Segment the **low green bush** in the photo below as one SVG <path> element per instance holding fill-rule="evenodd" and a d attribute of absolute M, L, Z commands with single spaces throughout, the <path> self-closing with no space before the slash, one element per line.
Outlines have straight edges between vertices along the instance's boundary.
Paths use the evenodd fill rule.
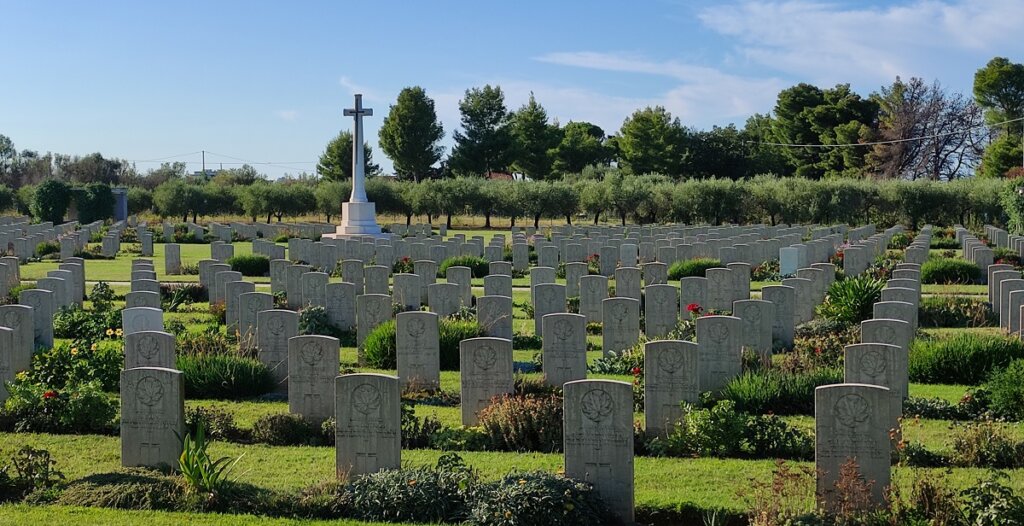
<path fill-rule="evenodd" d="M 325 307 L 319 306 L 309 306 L 300 310 L 298 327 L 300 335 L 320 335 L 338 337 L 341 331 L 330 323 L 330 319 Z"/>
<path fill-rule="evenodd" d="M 787 373 L 771 369 L 754 372 L 747 372 L 729 382 L 722 390 L 720 397 L 735 402 L 737 411 L 755 414 L 773 413 L 782 415 L 799 414 L 809 415 L 814 413 L 814 389 L 819 386 L 844 382 L 843 370 L 839 368 L 821 368 L 810 372 L 798 373 Z"/>
<path fill-rule="evenodd" d="M 811 460 L 814 453 L 814 440 L 812 434 L 791 426 L 774 415 L 750 415 L 737 409 L 735 402 L 723 399 L 710 408 L 701 408 L 685 405 L 682 419 L 667 436 L 654 438 L 648 443 L 648 449 L 656 455 L 682 457 L 705 456 L 741 458 L 782 458 L 798 460 Z"/>
<path fill-rule="evenodd" d="M 675 262 L 671 265 L 668 272 L 669 279 L 674 280 L 678 280 L 684 277 L 704 277 L 706 269 L 721 267 L 722 265 L 721 261 L 717 259 L 707 258 L 697 258 Z"/>
<path fill-rule="evenodd" d="M 236 426 L 233 412 L 214 407 L 196 406 L 186 408 L 185 415 L 185 423 L 189 433 L 197 434 L 199 426 L 203 426 L 206 434 L 209 438 L 219 440 L 236 440 L 242 437 L 241 430 Z"/>
<path fill-rule="evenodd" d="M 1015 469 L 1024 466 L 1024 443 L 1014 438 L 1005 425 L 989 420 L 958 425 L 953 429 L 951 462 L 956 466 L 965 467 L 1007 469 Z"/>
<path fill-rule="evenodd" d="M 53 348 L 39 352 L 33 356 L 33 367 L 28 373 L 29 377 L 36 382 L 59 390 L 67 385 L 74 385 L 96 381 L 103 391 L 116 391 L 119 385 L 120 373 L 124 366 L 123 347 L 120 341 L 105 340 L 98 343 L 80 347 L 70 343 L 59 343 Z"/>
<path fill-rule="evenodd" d="M 321 428 L 306 420 L 301 415 L 288 413 L 265 414 L 254 422 L 252 430 L 252 438 L 254 442 L 263 443 L 274 446 L 315 445 L 320 445 L 324 443 Z"/>
<path fill-rule="evenodd" d="M 612 522 L 609 512 L 591 485 L 544 471 L 534 471 L 523 473 L 510 473 L 498 481 L 487 484 L 482 487 L 472 509 L 470 523 L 479 526 L 562 526 L 606 524 Z"/>
<path fill-rule="evenodd" d="M 950 249 L 957 249 L 961 248 L 960 243 L 953 237 L 946 237 L 932 236 L 930 243 L 930 248 L 933 249 L 943 250 Z"/>
<path fill-rule="evenodd" d="M 478 424 L 488 436 L 494 449 L 504 451 L 520 451 L 557 452 L 562 450 L 562 430 L 563 398 L 557 395 L 545 396 L 505 396 L 496 401 L 480 412 Z"/>
<path fill-rule="evenodd" d="M 265 256 L 256 254 L 246 254 L 230 257 L 227 262 L 231 267 L 232 271 L 240 272 L 244 276 L 265 276 L 269 274 L 270 264 L 269 258 Z"/>
<path fill-rule="evenodd" d="M 99 382 L 93 382 L 67 385 L 57 389 L 26 380 L 9 383 L 7 387 L 9 395 L 0 412 L 0 417 L 14 432 L 32 432 L 62 434 L 106 434 L 115 429 L 114 419 L 117 413 L 117 401 L 104 393 Z"/>
<path fill-rule="evenodd" d="M 489 262 L 481 257 L 464 255 L 447 258 L 438 266 L 438 277 L 445 277 L 448 267 L 457 266 L 467 267 L 471 269 L 472 278 L 482 278 L 488 275 L 489 269 Z"/>
<path fill-rule="evenodd" d="M 459 370 L 459 345 L 462 340 L 483 336 L 485 330 L 475 321 L 444 319 L 439 319 L 439 326 L 440 366 L 441 370 Z M 396 339 L 395 320 L 389 320 L 375 328 L 366 338 L 363 345 L 363 356 L 370 367 L 381 369 L 396 369 Z"/>
<path fill-rule="evenodd" d="M 873 305 L 880 300 L 881 292 L 885 285 L 883 281 L 866 275 L 855 277 L 833 282 L 828 291 L 824 301 L 818 308 L 819 315 L 826 319 L 847 324 L 857 324 L 872 317 Z"/>
<path fill-rule="evenodd" d="M 976 282 L 980 277 L 981 271 L 975 263 L 961 259 L 939 258 L 933 258 L 927 260 L 921 267 L 921 282 L 927 284 L 968 284 Z"/>
<path fill-rule="evenodd" d="M 1024 359 L 1017 359 L 1012 362 L 1004 369 L 993 373 L 986 386 L 989 393 L 989 406 L 995 414 L 1015 420 L 1024 420 Z"/>
<path fill-rule="evenodd" d="M 56 463 L 48 450 L 24 446 L 13 456 L 10 463 L 0 467 L 0 502 L 18 501 L 33 492 L 47 493 L 60 484 L 64 479 L 64 475 L 56 469 Z"/>
<path fill-rule="evenodd" d="M 255 397 L 271 391 L 274 387 L 274 380 L 267 366 L 258 360 L 226 354 L 204 354 L 186 355 L 182 354 L 177 357 L 176 368 L 183 372 L 186 398 L 213 399 L 239 399 Z"/>
<path fill-rule="evenodd" d="M 37 256 L 42 257 L 51 254 L 58 254 L 60 251 L 60 246 L 58 242 L 52 241 L 45 241 L 40 243 L 36 247 L 35 252 Z"/>
<path fill-rule="evenodd" d="M 94 305 L 93 310 L 85 310 L 76 305 L 59 309 L 52 319 L 55 338 L 72 339 L 77 346 L 91 347 L 91 344 L 109 338 L 114 334 L 107 334 L 107 330 L 115 332 L 122 327 L 121 311 L 111 307 L 105 308 L 98 308 Z"/>
<path fill-rule="evenodd" d="M 177 478 L 144 468 L 125 468 L 115 472 L 95 474 L 70 482 L 54 503 L 58 505 L 108 508 L 130 510 L 169 510 L 180 509 L 183 503 L 183 487 Z"/>
<path fill-rule="evenodd" d="M 349 499 L 349 510 L 353 518 L 370 521 L 438 523 L 461 523 L 468 517 L 474 494 L 479 484 L 477 473 L 463 463 L 456 454 L 441 455 L 435 467 L 420 467 L 386 470 L 354 478 L 345 489 Z"/>
<path fill-rule="evenodd" d="M 1015 359 L 1024 358 L 1024 342 L 1016 338 L 994 335 L 963 333 L 944 338 L 934 339 L 916 339 L 911 345 L 909 356 L 909 381 L 930 384 L 950 384 L 979 385 L 993 372 L 1002 369 Z"/>
<path fill-rule="evenodd" d="M 920 303 L 918 319 L 920 327 L 964 328 L 973 327 L 989 327 L 998 325 L 998 314 L 993 312 L 985 301 L 978 299 L 959 296 L 932 296 L 922 298 Z"/>
<path fill-rule="evenodd" d="M 176 332 L 176 345 L 178 354 L 186 356 L 211 355 L 227 354 L 231 353 L 233 347 L 226 334 L 220 330 L 218 325 L 210 325 L 200 332 L 186 331 Z"/>

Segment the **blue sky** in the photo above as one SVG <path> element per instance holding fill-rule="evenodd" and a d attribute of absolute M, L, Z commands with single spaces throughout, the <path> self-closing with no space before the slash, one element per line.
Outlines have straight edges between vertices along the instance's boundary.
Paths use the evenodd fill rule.
<path fill-rule="evenodd" d="M 276 163 L 256 167 L 272 177 L 312 170 L 325 145 L 338 131 L 352 126 L 341 114 L 358 91 L 376 114 L 366 120 L 367 139 L 376 147 L 377 128 L 402 87 L 420 84 L 435 101 L 446 132 L 445 145 L 458 125 L 458 101 L 468 87 L 501 84 L 510 110 L 522 105 L 531 91 L 558 121 L 589 120 L 614 133 L 632 110 L 648 105 L 663 104 L 687 126 L 742 124 L 751 113 L 771 111 L 777 91 L 802 81 L 827 86 L 846 81 L 864 95 L 900 76 L 919 76 L 969 94 L 974 72 L 996 55 L 1024 62 L 1024 38 L 1020 37 L 1024 0 L 919 0 L 894 2 L 790 1 L 769 2 L 655 1 L 344 1 L 177 1 L 173 2 L 0 0 L 0 49 L 5 50 L 0 73 L 0 134 L 9 135 L 19 149 L 137 159 L 140 172 L 159 164 L 143 162 L 207 149 L 207 166 L 244 161 Z M 173 158 L 198 171 L 199 153 Z M 391 162 L 375 147 L 375 159 L 389 170 Z"/>

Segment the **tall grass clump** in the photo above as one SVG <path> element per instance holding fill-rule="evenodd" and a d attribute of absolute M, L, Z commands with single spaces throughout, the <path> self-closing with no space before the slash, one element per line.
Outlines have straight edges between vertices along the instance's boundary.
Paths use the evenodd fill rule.
<path fill-rule="evenodd" d="M 917 339 L 912 343 L 909 358 L 909 376 L 911 381 L 930 384 L 955 384 L 978 385 L 985 381 L 990 374 L 1004 368 L 1015 359 L 1024 358 L 1024 342 L 1016 338 L 993 335 L 962 333 L 947 338 L 935 339 Z"/>
<path fill-rule="evenodd" d="M 735 402 L 737 411 L 755 414 L 775 413 L 780 415 L 795 414 L 814 414 L 814 389 L 819 386 L 843 382 L 843 371 L 839 368 L 822 368 L 808 372 L 800 373 L 789 373 L 771 369 L 753 372 L 747 372 L 729 382 L 721 391 L 721 398 Z"/>
<path fill-rule="evenodd" d="M 185 396 L 189 398 L 218 399 L 239 399 L 259 396 L 272 390 L 274 386 L 273 378 L 268 368 L 259 360 L 226 354 L 205 354 L 201 355 L 178 355 L 175 368 L 183 372 L 185 387 Z"/>
<path fill-rule="evenodd" d="M 721 260 L 710 258 L 697 258 L 683 261 L 677 261 L 670 266 L 668 274 L 669 279 L 676 280 L 686 277 L 704 277 L 706 269 L 722 267 Z"/>
<path fill-rule="evenodd" d="M 947 258 L 934 258 L 926 261 L 921 268 L 921 282 L 927 284 L 968 284 L 976 282 L 980 278 L 981 270 L 975 263 L 961 259 Z"/>

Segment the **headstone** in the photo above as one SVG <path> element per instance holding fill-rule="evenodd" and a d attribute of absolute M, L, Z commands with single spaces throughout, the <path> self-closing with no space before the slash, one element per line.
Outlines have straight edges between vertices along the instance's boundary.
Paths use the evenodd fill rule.
<path fill-rule="evenodd" d="M 815 467 L 817 475 L 817 487 L 816 492 L 819 506 L 826 510 L 835 511 L 842 506 L 848 509 L 851 504 L 847 496 L 837 488 L 843 467 L 852 461 L 856 464 L 858 478 L 870 486 L 870 501 L 864 504 L 872 508 L 882 506 L 888 493 L 891 478 L 889 432 L 892 419 L 889 413 L 891 394 L 886 387 L 858 384 L 835 384 L 816 387 L 815 392 Z"/>
<path fill-rule="evenodd" d="M 388 286 L 390 270 L 387 266 L 373 265 L 364 268 L 364 294 L 377 294 L 386 295 L 389 293 Z"/>
<path fill-rule="evenodd" d="M 534 310 L 534 334 L 542 334 L 542 320 L 544 316 L 549 314 L 565 312 L 566 306 L 565 286 L 551 283 L 545 283 L 534 287 L 534 294 L 535 299 Z"/>
<path fill-rule="evenodd" d="M 696 320 L 697 341 L 699 348 L 699 365 L 700 373 L 698 383 L 702 391 L 717 391 L 742 372 L 741 340 L 742 322 L 738 317 L 728 316 L 702 316 Z"/>
<path fill-rule="evenodd" d="M 141 331 L 163 331 L 163 311 L 157 308 L 143 307 L 134 307 L 122 310 L 122 325 L 124 334 L 126 335 Z"/>
<path fill-rule="evenodd" d="M 322 422 L 334 415 L 334 383 L 339 371 L 339 341 L 333 337 L 318 335 L 304 335 L 288 338 L 288 404 L 290 413 L 301 415 L 305 420 L 315 423 Z"/>
<path fill-rule="evenodd" d="M 439 318 L 437 314 L 423 311 L 400 312 L 396 317 L 396 347 L 398 376 L 402 389 L 419 390 L 435 390 L 440 388 L 440 367 Z"/>
<path fill-rule="evenodd" d="M 288 363 L 288 339 L 298 335 L 298 314 L 293 311 L 278 309 L 260 311 L 257 315 L 257 339 L 258 359 L 267 366 L 271 373 L 278 391 L 287 391 Z"/>
<path fill-rule="evenodd" d="M 743 300 L 734 302 L 732 311 L 735 317 L 741 318 L 742 333 L 740 338 L 742 346 L 757 353 L 765 363 L 770 363 L 772 352 L 772 336 L 775 317 L 775 307 L 773 303 L 763 300 Z"/>
<path fill-rule="evenodd" d="M 165 274 L 170 275 L 177 275 L 181 274 L 181 264 L 180 245 L 173 243 L 168 243 L 164 245 Z"/>
<path fill-rule="evenodd" d="M 175 368 L 175 351 L 176 343 L 174 335 L 161 331 L 140 331 L 125 335 L 125 344 L 124 369 L 132 369 L 142 367 L 154 367 L 171 369 Z"/>
<path fill-rule="evenodd" d="M 645 333 L 648 338 L 656 339 L 665 337 L 674 329 L 678 322 L 679 316 L 679 292 L 676 287 L 667 284 L 647 285 L 644 292 L 645 320 Z"/>
<path fill-rule="evenodd" d="M 633 267 L 620 267 L 615 270 L 615 296 L 624 298 L 641 299 L 641 273 L 639 268 Z"/>
<path fill-rule="evenodd" d="M 182 438 L 186 433 L 184 418 L 184 374 L 174 369 L 143 367 L 121 371 L 120 384 L 121 414 L 120 433 L 122 467 L 144 466 L 149 467 L 177 467 L 182 450 Z"/>
<path fill-rule="evenodd" d="M 559 387 L 568 382 L 586 378 L 587 368 L 586 352 L 587 348 L 586 317 L 578 314 L 562 313 L 544 315 L 542 322 L 542 353 L 544 380 L 547 385 Z"/>
<path fill-rule="evenodd" d="M 622 524 L 634 523 L 634 475 L 633 412 L 632 387 L 628 383 L 609 380 L 581 380 L 564 384 L 564 447 L 566 476 L 592 484 L 603 502 Z"/>
<path fill-rule="evenodd" d="M 489 295 L 512 296 L 513 288 L 513 282 L 511 276 L 505 275 L 488 275 L 483 279 L 484 287 L 484 295 Z"/>
<path fill-rule="evenodd" d="M 366 338 L 377 326 L 391 319 L 393 310 L 391 296 L 383 294 L 365 294 L 356 297 L 356 319 L 357 345 L 359 350 L 360 364 L 362 360 L 362 348 Z"/>
<path fill-rule="evenodd" d="M 261 292 L 248 292 L 240 295 L 238 301 L 238 340 L 242 349 L 252 349 L 256 348 L 257 329 L 257 319 L 258 313 L 267 310 L 272 310 L 274 306 L 273 295 Z"/>
<path fill-rule="evenodd" d="M 7 369 L 11 375 L 21 371 L 26 371 L 31 368 L 32 355 L 35 348 L 34 319 L 33 308 L 27 305 L 14 304 L 0 306 L 0 326 L 11 329 L 10 340 L 10 347 L 0 347 L 0 367 L 6 365 Z"/>
<path fill-rule="evenodd" d="M 460 361 L 461 403 L 462 425 L 473 426 L 478 423 L 478 413 L 489 406 L 492 398 L 513 392 L 513 362 L 511 340 L 485 337 L 463 340 L 460 344 Z"/>
<path fill-rule="evenodd" d="M 844 349 L 844 383 L 853 383 L 882 386 L 890 390 L 891 404 L 889 414 L 891 419 L 889 423 L 890 429 L 897 429 L 903 412 L 902 407 L 903 399 L 907 397 L 906 390 L 908 386 L 905 378 L 901 379 L 898 370 L 902 349 L 893 345 L 873 343 L 847 345 Z"/>
<path fill-rule="evenodd" d="M 329 322 L 337 329 L 343 331 L 350 331 L 354 329 L 356 324 L 356 288 L 354 284 L 345 282 L 339 283 L 330 283 L 325 287 L 326 307 Z"/>
<path fill-rule="evenodd" d="M 795 309 L 795 288 L 779 285 L 777 286 L 767 286 L 762 288 L 761 294 L 762 300 L 773 302 L 775 315 L 772 326 L 772 335 L 773 341 L 778 343 L 782 349 L 793 349 L 796 318 Z"/>
<path fill-rule="evenodd" d="M 580 303 L 579 310 L 580 314 L 585 315 L 588 323 L 601 323 L 603 320 L 603 301 L 608 298 L 608 280 L 606 276 L 592 275 L 587 275 L 580 278 Z"/>
<path fill-rule="evenodd" d="M 26 289 L 19 294 L 19 303 L 32 308 L 35 347 L 41 347 L 48 349 L 53 347 L 53 320 L 56 310 L 53 292 L 41 289 Z"/>
<path fill-rule="evenodd" d="M 435 283 L 427 286 L 428 299 L 428 303 L 430 310 L 442 317 L 447 317 L 457 312 L 459 308 L 459 294 L 458 285 L 451 283 Z"/>
<path fill-rule="evenodd" d="M 613 352 L 617 353 L 632 347 L 639 340 L 639 313 L 640 301 L 630 298 L 622 298 L 616 297 L 606 299 L 602 302 L 603 312 L 603 329 L 602 333 L 603 339 L 602 347 L 605 356 L 609 356 Z"/>
<path fill-rule="evenodd" d="M 705 310 L 728 311 L 732 308 L 732 302 L 735 295 L 734 287 L 735 283 L 732 271 L 726 268 L 712 268 L 705 271 L 705 275 L 707 279 L 707 305 L 704 306 Z"/>
<path fill-rule="evenodd" d="M 513 302 L 511 296 L 486 295 L 477 299 L 477 314 L 478 322 L 483 329 L 486 336 L 501 338 L 512 340 L 513 334 Z"/>
<path fill-rule="evenodd" d="M 672 430 L 682 415 L 681 402 L 695 403 L 699 402 L 700 390 L 698 382 L 699 371 L 698 364 L 699 349 L 697 343 L 678 340 L 660 340 L 646 342 L 644 356 L 644 397 L 645 429 L 650 437 L 662 435 Z"/>
<path fill-rule="evenodd" d="M 393 276 L 394 302 L 406 310 L 419 310 L 423 294 L 422 286 L 420 276 L 414 274 L 400 273 Z"/>
<path fill-rule="evenodd" d="M 338 376 L 335 380 L 336 450 L 336 470 L 340 478 L 350 478 L 358 475 L 374 473 L 382 470 L 397 469 L 401 466 L 401 406 L 399 382 L 397 377 L 385 375 L 361 373 Z"/>

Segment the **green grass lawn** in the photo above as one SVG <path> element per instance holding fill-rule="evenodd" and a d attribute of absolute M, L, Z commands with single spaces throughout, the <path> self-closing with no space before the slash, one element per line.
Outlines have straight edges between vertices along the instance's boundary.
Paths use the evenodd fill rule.
<path fill-rule="evenodd" d="M 76 507 L 53 506 L 0 505 L 0 526 L 22 526 L 28 524 L 37 524 L 51 526 L 134 526 L 142 524 L 149 526 L 178 526 L 185 524 L 196 526 L 382 526 L 390 523 L 367 522 L 352 520 L 336 520 L 328 521 L 268 518 L 250 515 L 236 515 L 209 513 L 190 513 L 137 511 Z M 412 526 L 416 523 L 402 523 Z"/>

